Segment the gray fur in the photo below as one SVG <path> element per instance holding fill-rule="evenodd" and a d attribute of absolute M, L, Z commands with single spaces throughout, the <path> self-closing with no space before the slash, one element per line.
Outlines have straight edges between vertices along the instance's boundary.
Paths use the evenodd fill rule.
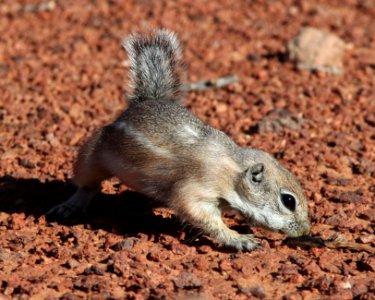
<path fill-rule="evenodd" d="M 177 100 L 180 94 L 180 86 L 179 69 L 182 68 L 180 46 L 175 34 L 166 30 L 159 30 L 150 36 L 137 34 L 132 35 L 125 40 L 123 45 L 127 52 L 130 60 L 131 82 L 131 86 L 135 89 L 129 100 L 133 102 L 137 101 L 152 100 L 164 101 Z"/>
<path fill-rule="evenodd" d="M 183 220 L 191 223 L 224 244 L 242 250 L 253 250 L 259 245 L 252 235 L 242 235 L 228 228 L 221 219 L 222 206 L 223 200 L 230 207 L 238 210 L 248 219 L 262 226 L 294 236 L 298 236 L 307 233 L 310 228 L 307 212 L 307 202 L 302 189 L 295 177 L 268 154 L 260 150 L 240 148 L 224 133 L 205 124 L 176 101 L 179 95 L 180 78 L 177 70 L 180 64 L 180 51 L 175 35 L 165 30 L 159 30 L 152 36 L 132 35 L 125 44 L 132 62 L 132 80 L 134 88 L 129 107 L 113 123 L 98 130 L 86 143 L 80 151 L 74 167 L 74 178 L 79 188 L 76 195 L 66 202 L 51 209 L 50 215 L 67 216 L 75 210 L 85 208 L 103 179 L 115 176 L 128 186 L 152 198 L 163 202 L 174 210 Z M 297 202 L 295 211 L 290 211 L 281 203 L 280 196 L 283 191 L 296 196 Z"/>

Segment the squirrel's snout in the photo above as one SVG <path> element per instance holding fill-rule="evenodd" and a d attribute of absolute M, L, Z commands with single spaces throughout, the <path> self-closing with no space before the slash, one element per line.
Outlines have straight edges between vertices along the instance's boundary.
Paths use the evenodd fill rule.
<path fill-rule="evenodd" d="M 302 227 L 303 228 L 301 236 L 302 235 L 307 235 L 309 234 L 311 230 L 311 226 L 310 222 L 306 221 L 306 223 L 305 221 Z"/>
<path fill-rule="evenodd" d="M 298 237 L 302 236 L 307 235 L 309 234 L 311 229 L 311 225 L 309 221 L 305 221 L 305 222 L 299 224 L 295 223 L 290 224 L 288 229 L 287 231 L 283 231 L 290 237 Z"/>
<path fill-rule="evenodd" d="M 298 231 L 296 236 L 298 237 L 300 236 L 304 236 L 309 234 L 311 229 L 311 225 L 309 221 L 306 221 L 301 224 L 300 225 L 300 229 Z"/>

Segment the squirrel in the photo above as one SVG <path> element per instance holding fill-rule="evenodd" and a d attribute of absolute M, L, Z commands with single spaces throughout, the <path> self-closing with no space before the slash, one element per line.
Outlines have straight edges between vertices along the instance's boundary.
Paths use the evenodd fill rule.
<path fill-rule="evenodd" d="M 100 190 L 102 181 L 114 176 L 118 178 L 127 186 L 151 198 L 161 202 L 173 210 L 185 222 L 190 223 L 223 245 L 240 250 L 249 251 L 259 247 L 259 242 L 252 234 L 241 234 L 227 227 L 222 218 L 222 210 L 229 208 L 239 211 L 247 220 L 271 230 L 281 232 L 293 237 L 309 234 L 310 228 L 307 201 L 298 180 L 285 168 L 280 165 L 272 156 L 261 150 L 242 148 L 223 132 L 204 123 L 180 104 L 181 92 L 181 79 L 183 67 L 179 42 L 175 34 L 165 29 L 159 29 L 150 34 L 134 34 L 125 39 L 123 45 L 127 52 L 130 62 L 130 75 L 132 91 L 127 109 L 112 123 L 96 131 L 88 141 L 81 147 L 74 165 L 74 182 L 79 188 L 72 197 L 48 211 L 47 216 L 66 218 L 77 211 L 86 209 L 92 199 Z"/>

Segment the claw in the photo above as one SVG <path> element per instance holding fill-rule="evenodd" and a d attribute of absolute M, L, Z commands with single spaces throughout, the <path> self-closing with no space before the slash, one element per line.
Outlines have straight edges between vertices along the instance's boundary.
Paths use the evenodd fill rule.
<path fill-rule="evenodd" d="M 237 249 L 237 250 L 246 251 L 251 251 L 261 247 L 257 239 L 255 238 L 250 234 L 242 234 L 235 237 L 234 237 L 232 241 L 229 242 L 229 245 Z"/>
<path fill-rule="evenodd" d="M 47 218 L 49 218 L 60 219 L 58 218 L 66 219 L 70 217 L 75 213 L 81 210 L 80 209 L 79 207 L 70 205 L 66 203 L 62 203 L 53 207 L 45 214 Z"/>
<path fill-rule="evenodd" d="M 45 214 L 47 218 L 54 219 L 67 219 L 71 217 L 75 214 L 81 212 L 85 212 L 90 202 L 97 192 L 99 190 L 95 189 L 79 188 L 75 194 L 71 198 L 64 202 L 60 204 L 53 207 Z"/>

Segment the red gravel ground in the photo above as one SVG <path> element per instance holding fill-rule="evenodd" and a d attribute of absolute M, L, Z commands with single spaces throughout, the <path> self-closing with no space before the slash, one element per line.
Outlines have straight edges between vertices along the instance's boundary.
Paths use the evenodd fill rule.
<path fill-rule="evenodd" d="M 292 247 L 283 243 L 285 236 L 256 228 L 250 229 L 263 243 L 263 248 L 246 254 L 222 248 L 205 236 L 197 236 L 193 229 L 182 225 L 169 209 L 150 207 L 148 200 L 114 181 L 104 182 L 102 193 L 96 198 L 88 213 L 64 224 L 46 222 L 43 214 L 54 205 L 68 198 L 75 190 L 69 181 L 73 159 L 80 144 L 95 129 L 113 120 L 124 107 L 128 69 L 125 54 L 121 47 L 122 38 L 128 33 L 156 27 L 165 27 L 177 32 L 183 44 L 189 82 L 236 74 L 241 81 L 220 89 L 187 93 L 186 105 L 202 119 L 215 127 L 223 130 L 241 145 L 263 149 L 271 153 L 296 174 L 306 191 L 313 228 L 312 234 L 326 239 L 338 232 L 347 240 L 375 247 L 375 4 L 374 0 L 266 1 L 221 0 L 217 1 L 151 1 L 143 0 L 103 1 L 49 1 L 46 6 L 36 6 L 34 1 L 3 0 L 0 4 L 0 285 L 0 299 L 182 299 L 253 299 L 375 299 L 375 256 L 369 252 L 343 249 Z M 298 70 L 286 57 L 286 44 L 304 26 L 312 26 L 336 34 L 353 48 L 345 52 L 343 75 Z M 248 226 L 236 214 L 228 213 L 224 219 L 230 226 L 242 232 L 249 231 Z"/>

